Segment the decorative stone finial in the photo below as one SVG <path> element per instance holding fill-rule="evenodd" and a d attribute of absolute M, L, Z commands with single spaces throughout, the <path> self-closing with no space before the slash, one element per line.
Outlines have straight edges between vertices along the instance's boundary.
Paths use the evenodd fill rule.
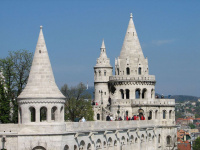
<path fill-rule="evenodd" d="M 133 16 L 131 12 L 130 14 L 130 18 L 133 18 Z"/>
<path fill-rule="evenodd" d="M 44 27 L 41 25 L 40 28 L 41 29 Z"/>

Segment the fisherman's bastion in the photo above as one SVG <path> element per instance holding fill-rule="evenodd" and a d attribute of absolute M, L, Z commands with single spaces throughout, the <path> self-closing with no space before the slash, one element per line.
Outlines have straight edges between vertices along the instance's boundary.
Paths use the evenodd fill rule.
<path fill-rule="evenodd" d="M 159 98 L 155 96 L 155 87 L 156 81 L 154 75 L 149 75 L 148 59 L 144 57 L 135 27 L 133 21 L 133 16 L 131 14 L 123 45 L 119 57 L 115 59 L 115 75 L 113 75 L 113 68 L 110 64 L 110 60 L 107 56 L 104 40 L 100 49 L 100 55 L 94 68 L 94 79 L 95 95 L 93 108 L 94 110 L 94 121 L 78 122 L 65 122 L 64 117 L 64 110 L 65 98 L 56 85 L 43 34 L 41 25 L 38 40 L 27 85 L 17 100 L 19 105 L 18 124 L 0 124 L 0 141 L 1 139 L 0 149 L 13 150 L 102 150 L 177 150 L 177 136 L 176 138 L 177 129 L 175 123 L 175 99 L 169 99 Z M 114 121 L 105 121 L 108 115 L 117 118 L 126 116 L 131 117 L 134 115 L 144 116 L 146 120 Z M 41 120 L 40 115 L 41 111 L 46 112 L 45 121 Z M 31 118 L 33 111 L 35 116 Z"/>

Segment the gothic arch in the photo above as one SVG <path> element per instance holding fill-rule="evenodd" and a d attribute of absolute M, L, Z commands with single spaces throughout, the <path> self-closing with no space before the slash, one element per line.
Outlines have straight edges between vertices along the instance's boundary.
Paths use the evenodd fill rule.
<path fill-rule="evenodd" d="M 128 89 L 126 89 L 126 99 L 129 99 L 130 97 L 130 90 Z"/>
<path fill-rule="evenodd" d="M 37 146 L 32 149 L 33 150 L 47 150 L 43 147 L 41 146 Z"/>
<path fill-rule="evenodd" d="M 30 122 L 35 122 L 36 120 L 36 111 L 34 107 L 32 105 L 30 108 L 29 106 L 30 116 Z"/>
<path fill-rule="evenodd" d="M 142 99 L 146 99 L 147 97 L 147 89 L 145 87 L 142 91 Z"/>
<path fill-rule="evenodd" d="M 47 121 L 47 108 L 44 106 L 40 108 L 40 121 L 42 122 L 43 121 Z"/>
<path fill-rule="evenodd" d="M 102 146 L 101 140 L 99 138 L 96 142 L 96 148 L 101 148 Z"/>
<path fill-rule="evenodd" d="M 135 91 L 135 99 L 140 99 L 141 91 L 141 89 L 137 88 Z"/>
<path fill-rule="evenodd" d="M 55 105 L 53 108 L 52 106 L 51 113 L 51 120 L 52 120 L 56 121 L 57 119 L 58 114 L 57 113 L 57 107 Z"/>

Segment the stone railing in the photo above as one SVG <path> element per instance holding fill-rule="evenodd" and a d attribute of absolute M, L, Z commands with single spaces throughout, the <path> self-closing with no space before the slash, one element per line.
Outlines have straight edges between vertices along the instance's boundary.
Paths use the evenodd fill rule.
<path fill-rule="evenodd" d="M 115 76 L 110 76 L 109 79 L 111 81 L 117 81 L 115 80 L 124 81 L 155 81 L 155 76 L 153 75 L 148 75 L 144 76 L 146 75 L 143 76 L 139 75 L 141 76 L 136 76 L 122 75 L 124 76 L 118 75 L 113 75 Z"/>
<path fill-rule="evenodd" d="M 75 132 L 85 132 L 98 131 L 115 130 L 131 129 L 144 128 L 152 128 L 158 126 L 158 123 L 154 120 L 136 120 L 132 121 L 97 121 L 79 122 L 67 122 L 66 125 L 66 131 Z"/>
<path fill-rule="evenodd" d="M 159 105 L 166 106 L 164 105 L 168 106 L 170 105 L 171 106 L 175 106 L 175 100 L 173 99 L 151 99 L 153 100 L 149 99 L 116 99 L 118 100 L 112 99 L 112 105 L 133 105 L 131 106 L 137 105 L 141 105 L 139 106 L 146 105 L 150 105 L 155 106 L 153 105 L 158 106 L 158 105 L 161 106 Z"/>

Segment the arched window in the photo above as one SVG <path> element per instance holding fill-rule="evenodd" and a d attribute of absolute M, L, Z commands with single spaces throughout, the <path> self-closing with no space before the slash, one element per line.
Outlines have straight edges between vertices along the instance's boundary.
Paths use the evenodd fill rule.
<path fill-rule="evenodd" d="M 151 134 L 149 132 L 149 141 L 151 141 Z"/>
<path fill-rule="evenodd" d="M 54 120 L 54 122 L 57 118 L 57 107 L 54 106 L 51 110 L 51 120 Z"/>
<path fill-rule="evenodd" d="M 146 99 L 147 97 L 147 89 L 146 88 L 142 90 L 142 99 Z"/>
<path fill-rule="evenodd" d="M 126 99 L 129 99 L 130 97 L 130 90 L 128 89 L 126 89 Z"/>
<path fill-rule="evenodd" d="M 135 92 L 135 99 L 140 99 L 140 89 L 136 89 Z"/>
<path fill-rule="evenodd" d="M 172 110 L 170 110 L 169 113 L 169 119 L 173 119 L 171 118 L 172 114 Z"/>
<path fill-rule="evenodd" d="M 37 146 L 32 149 L 34 150 L 47 150 L 43 147 L 41 146 Z"/>
<path fill-rule="evenodd" d="M 98 112 L 97 116 L 97 120 L 100 120 L 100 114 Z"/>
<path fill-rule="evenodd" d="M 156 110 L 155 113 L 155 119 L 157 119 L 158 115 L 158 110 Z"/>
<path fill-rule="evenodd" d="M 122 89 L 120 89 L 121 97 L 121 99 L 124 99 L 124 90 Z"/>
<path fill-rule="evenodd" d="M 167 142 L 167 145 L 170 145 L 171 143 L 171 136 L 167 136 L 167 140 L 166 138 Z"/>
<path fill-rule="evenodd" d="M 95 70 L 95 78 L 97 76 L 97 72 Z"/>
<path fill-rule="evenodd" d="M 160 143 L 161 139 L 161 135 L 159 133 L 158 138 L 158 143 Z"/>
<path fill-rule="evenodd" d="M 30 118 L 31 122 L 35 122 L 36 121 L 36 117 L 34 116 L 36 116 L 35 109 L 34 107 L 31 107 L 29 108 L 30 112 Z"/>
<path fill-rule="evenodd" d="M 142 70 L 140 66 L 138 69 L 138 75 L 141 75 L 142 74 Z"/>
<path fill-rule="evenodd" d="M 69 146 L 67 145 L 65 145 L 64 150 L 69 150 Z"/>
<path fill-rule="evenodd" d="M 163 119 L 166 119 L 166 110 L 163 110 Z"/>
<path fill-rule="evenodd" d="M 124 145 L 125 143 L 125 138 L 126 137 L 122 136 L 121 141 L 121 145 Z"/>
<path fill-rule="evenodd" d="M 99 76 L 101 76 L 101 71 L 99 71 Z"/>
<path fill-rule="evenodd" d="M 130 138 L 130 143 L 133 143 L 134 141 L 134 136 L 132 134 Z"/>
<path fill-rule="evenodd" d="M 128 111 L 126 111 L 126 116 L 128 116 Z"/>
<path fill-rule="evenodd" d="M 117 68 L 117 73 L 119 76 L 119 68 Z"/>
<path fill-rule="evenodd" d="M 148 120 L 152 120 L 152 111 L 149 111 L 149 113 Z"/>
<path fill-rule="evenodd" d="M 129 75 L 130 75 L 130 68 L 128 66 L 126 69 L 126 74 Z"/>
<path fill-rule="evenodd" d="M 47 119 L 47 108 L 45 107 L 41 107 L 40 110 L 40 119 L 41 123 L 42 121 L 46 121 Z"/>
<path fill-rule="evenodd" d="M 104 71 L 104 76 L 106 76 L 106 71 Z"/>
<path fill-rule="evenodd" d="M 103 144 L 104 148 L 106 148 L 106 141 L 104 141 Z"/>

